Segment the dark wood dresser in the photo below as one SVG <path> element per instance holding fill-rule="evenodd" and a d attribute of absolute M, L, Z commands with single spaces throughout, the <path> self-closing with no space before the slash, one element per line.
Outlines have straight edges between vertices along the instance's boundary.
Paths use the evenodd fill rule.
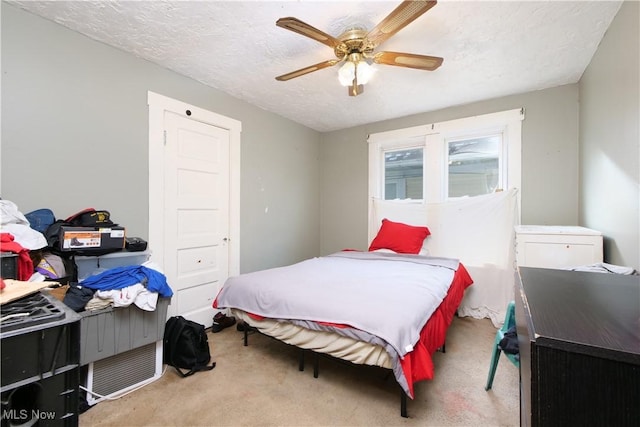
<path fill-rule="evenodd" d="M 640 426 L 640 276 L 634 276 L 525 267 L 520 267 L 516 277 L 515 299 L 516 303 L 516 324 L 521 357 L 520 378 L 521 426 Z"/>

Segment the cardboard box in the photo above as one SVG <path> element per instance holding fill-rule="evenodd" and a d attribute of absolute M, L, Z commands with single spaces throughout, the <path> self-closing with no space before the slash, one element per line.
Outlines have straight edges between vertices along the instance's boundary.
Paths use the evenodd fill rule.
<path fill-rule="evenodd" d="M 61 226 L 59 235 L 60 249 L 63 251 L 75 251 L 84 253 L 99 252 L 106 250 L 119 250 L 124 248 L 125 244 L 125 228 L 120 226 L 114 226 L 109 228 L 91 227 L 81 227 Z"/>
<path fill-rule="evenodd" d="M 64 285 L 60 286 L 54 287 L 46 290 L 59 301 L 63 301 L 67 291 L 68 291 L 69 287 L 69 285 Z"/>

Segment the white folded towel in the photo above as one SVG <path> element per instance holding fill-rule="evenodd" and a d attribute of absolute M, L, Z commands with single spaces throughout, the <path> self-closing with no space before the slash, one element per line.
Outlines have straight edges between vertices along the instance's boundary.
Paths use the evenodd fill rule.
<path fill-rule="evenodd" d="M 607 273 L 630 275 L 636 273 L 634 269 L 630 267 L 621 266 L 605 263 L 596 263 L 588 265 L 568 268 L 569 270 L 576 271 L 590 272 Z"/>

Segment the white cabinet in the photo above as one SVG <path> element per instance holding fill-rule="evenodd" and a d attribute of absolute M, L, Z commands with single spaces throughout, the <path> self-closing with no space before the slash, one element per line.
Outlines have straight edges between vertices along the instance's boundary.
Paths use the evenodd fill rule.
<path fill-rule="evenodd" d="M 516 237 L 516 261 L 518 266 L 546 268 L 562 268 L 582 266 L 597 263 L 603 261 L 603 241 L 602 232 L 578 226 L 553 226 L 521 225 L 515 227 Z"/>

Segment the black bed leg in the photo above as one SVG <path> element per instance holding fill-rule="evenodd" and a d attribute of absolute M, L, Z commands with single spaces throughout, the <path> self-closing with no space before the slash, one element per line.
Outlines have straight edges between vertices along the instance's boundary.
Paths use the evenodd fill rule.
<path fill-rule="evenodd" d="M 246 324 L 245 322 L 245 327 L 243 328 L 244 334 L 244 346 L 248 346 L 248 327 L 247 329 Z"/>
<path fill-rule="evenodd" d="M 401 388 L 401 417 L 408 418 L 407 411 L 407 396 L 405 392 Z"/>
<path fill-rule="evenodd" d="M 446 353 L 446 341 L 442 344 L 441 349 L 442 353 Z"/>
<path fill-rule="evenodd" d="M 301 348 L 300 347 L 299 356 L 299 371 L 304 371 L 304 365 L 305 363 L 304 358 L 304 354 L 305 350 Z"/>
<path fill-rule="evenodd" d="M 314 378 L 318 378 L 319 374 L 319 357 L 318 353 L 314 352 Z"/>

